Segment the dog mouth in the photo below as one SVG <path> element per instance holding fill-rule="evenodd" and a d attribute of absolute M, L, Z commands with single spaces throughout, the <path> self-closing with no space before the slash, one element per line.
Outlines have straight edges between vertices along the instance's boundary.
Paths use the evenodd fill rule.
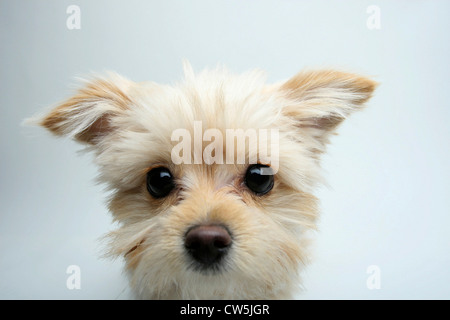
<path fill-rule="evenodd" d="M 226 264 L 227 257 L 233 244 L 233 240 L 230 231 L 224 225 L 216 225 L 197 225 L 188 229 L 184 237 L 184 248 L 190 262 L 189 264 L 189 268 L 204 274 L 216 274 L 224 271 Z"/>
<path fill-rule="evenodd" d="M 227 270 L 226 265 L 226 259 L 220 259 L 223 261 L 216 261 L 212 263 L 206 264 L 191 260 L 188 266 L 188 269 L 206 276 L 212 276 L 220 274 L 226 271 Z"/>

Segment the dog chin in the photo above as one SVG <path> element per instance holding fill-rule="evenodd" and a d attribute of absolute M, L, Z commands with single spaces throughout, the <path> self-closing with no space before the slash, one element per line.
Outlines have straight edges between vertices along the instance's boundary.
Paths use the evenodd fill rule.
<path fill-rule="evenodd" d="M 292 299 L 293 294 L 301 290 L 298 286 L 298 280 L 295 276 L 288 282 L 276 286 L 268 287 L 263 279 L 256 280 L 252 277 L 246 278 L 242 274 L 237 277 L 228 270 L 221 268 L 223 270 L 214 273 L 194 270 L 190 270 L 183 273 L 178 276 L 173 275 L 169 282 L 165 282 L 164 287 L 160 287 L 161 278 L 153 280 L 151 285 L 136 286 L 133 291 L 135 299 L 191 300 L 193 299 L 208 300 L 224 299 L 226 300 L 245 299 L 256 300 L 269 299 L 273 300 L 282 299 Z M 145 280 L 145 275 L 140 278 Z M 139 276 L 135 274 L 131 277 Z"/>

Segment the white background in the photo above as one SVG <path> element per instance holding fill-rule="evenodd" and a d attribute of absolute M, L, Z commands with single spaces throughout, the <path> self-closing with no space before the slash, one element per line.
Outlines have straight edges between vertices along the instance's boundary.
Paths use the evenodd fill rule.
<path fill-rule="evenodd" d="M 101 235 L 114 228 L 105 206 L 105 192 L 94 181 L 96 170 L 89 155 L 76 154 L 80 147 L 71 141 L 52 137 L 42 129 L 21 127 L 22 120 L 68 97 L 75 77 L 94 71 L 114 70 L 136 81 L 148 80 L 165 83 L 177 82 L 182 76 L 181 60 L 186 57 L 197 70 L 223 63 L 236 73 L 256 68 L 265 69 L 271 82 L 286 79 L 305 67 L 335 67 L 372 76 L 381 84 L 366 110 L 354 115 L 343 124 L 322 161 L 330 187 L 319 189 L 322 213 L 316 238 L 313 262 L 304 274 L 305 292 L 297 297 L 304 299 L 450 299 L 450 205 L 449 194 L 450 80 L 449 1 L 304 1 L 286 0 L 122 1 L 0 0 L 0 299 L 129 299 L 126 280 L 122 274 L 122 262 L 102 259 Z M 66 26 L 67 6 L 77 4 L 81 10 L 81 30 L 69 30 Z M 66 268 L 73 264 L 81 268 L 81 290 L 68 290 Z M 366 25 L 369 5 L 377 5 L 381 11 L 381 30 L 369 30 Z M 367 267 L 377 265 L 381 273 L 381 289 L 367 289 Z"/>

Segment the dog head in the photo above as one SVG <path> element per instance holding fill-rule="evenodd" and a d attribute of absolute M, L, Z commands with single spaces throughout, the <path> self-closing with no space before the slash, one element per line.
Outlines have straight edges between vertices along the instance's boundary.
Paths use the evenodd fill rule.
<path fill-rule="evenodd" d="M 150 83 L 137 83 L 115 74 L 88 79 L 75 95 L 54 109 L 40 120 L 41 125 L 58 135 L 67 135 L 86 145 L 95 155 L 100 181 L 105 182 L 112 192 L 108 207 L 120 227 L 109 235 L 110 255 L 124 257 L 132 285 L 140 298 L 289 298 L 298 285 L 299 271 L 307 259 L 307 232 L 315 227 L 317 211 L 313 188 L 320 180 L 319 159 L 336 127 L 350 114 L 361 107 L 370 97 L 375 87 L 375 82 L 357 75 L 332 70 L 304 71 L 284 82 L 268 85 L 262 72 L 256 71 L 235 75 L 221 68 L 196 74 L 186 64 L 184 81 L 173 86 Z"/>

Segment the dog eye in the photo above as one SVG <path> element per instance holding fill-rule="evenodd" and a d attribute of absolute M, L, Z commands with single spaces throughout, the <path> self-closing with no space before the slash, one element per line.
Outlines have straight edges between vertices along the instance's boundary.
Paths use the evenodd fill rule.
<path fill-rule="evenodd" d="M 171 172 L 167 168 L 163 167 L 158 167 L 151 170 L 147 173 L 147 189 L 150 194 L 155 198 L 162 198 L 168 195 L 175 186 Z"/>
<path fill-rule="evenodd" d="M 272 170 L 269 166 L 257 164 L 250 166 L 247 170 L 245 177 L 245 183 L 249 189 L 253 191 L 257 195 L 263 195 L 269 192 L 273 187 L 274 183 L 274 179 Z"/>

